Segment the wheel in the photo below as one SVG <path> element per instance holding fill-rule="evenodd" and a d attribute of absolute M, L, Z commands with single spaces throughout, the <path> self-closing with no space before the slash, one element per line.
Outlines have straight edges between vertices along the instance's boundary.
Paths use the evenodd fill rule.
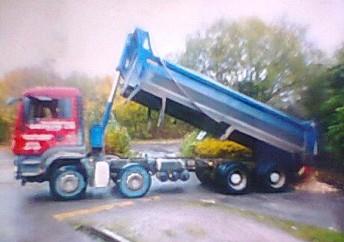
<path fill-rule="evenodd" d="M 50 191 L 53 196 L 56 200 L 73 200 L 82 198 L 85 194 L 87 186 L 87 180 L 84 174 L 78 166 L 64 166 L 57 168 L 59 169 L 54 170 L 52 176 L 50 180 Z"/>
<path fill-rule="evenodd" d="M 181 172 L 180 175 L 180 180 L 185 182 L 185 181 L 189 180 L 190 176 L 190 173 L 186 170 L 185 170 Z"/>
<path fill-rule="evenodd" d="M 289 183 L 289 175 L 286 169 L 276 163 L 262 163 L 256 170 L 256 178 L 258 183 L 264 191 L 271 192 L 281 192 L 285 191 L 288 187 Z"/>
<path fill-rule="evenodd" d="M 196 176 L 201 183 L 205 185 L 208 185 L 212 183 L 211 177 L 210 174 L 211 172 L 207 166 L 197 165 L 196 164 L 195 172 Z"/>
<path fill-rule="evenodd" d="M 119 175 L 119 179 L 117 182 L 119 192 L 125 197 L 130 198 L 136 198 L 144 196 L 149 190 L 151 185 L 151 176 L 143 166 L 139 164 L 130 164 L 124 167 L 123 167 Z"/>
<path fill-rule="evenodd" d="M 168 179 L 168 172 L 164 171 L 160 171 L 156 173 L 156 176 L 158 180 L 162 182 L 166 182 Z"/>
<path fill-rule="evenodd" d="M 173 182 L 176 182 L 179 178 L 180 176 L 178 172 L 176 171 L 172 171 L 169 175 L 169 180 Z"/>
<path fill-rule="evenodd" d="M 217 169 L 216 178 L 218 184 L 223 191 L 224 192 L 230 194 L 242 194 L 247 193 L 249 186 L 250 180 L 249 171 L 247 167 L 243 164 L 239 162 L 231 162 L 227 163 L 223 163 L 219 165 L 216 169 Z"/>

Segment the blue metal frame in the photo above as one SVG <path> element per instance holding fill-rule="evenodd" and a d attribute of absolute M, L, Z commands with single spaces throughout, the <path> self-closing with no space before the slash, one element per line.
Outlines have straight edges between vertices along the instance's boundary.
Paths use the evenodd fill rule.
<path fill-rule="evenodd" d="M 105 133 L 111 114 L 114 101 L 117 89 L 119 84 L 119 79 L 120 77 L 119 74 L 117 80 L 113 82 L 111 91 L 108 98 L 107 103 L 106 103 L 103 115 L 99 123 L 97 123 L 93 124 L 90 130 L 90 144 L 93 151 L 97 151 L 98 152 L 103 150 L 104 146 L 104 137 Z"/>
<path fill-rule="evenodd" d="M 184 119 L 199 127 L 209 131 L 213 130 L 225 133 L 223 126 L 227 128 L 229 137 L 235 131 L 277 147 L 288 152 L 300 154 L 304 156 L 312 156 L 316 154 L 317 146 L 316 131 L 313 123 L 295 118 L 221 84 L 201 74 L 178 65 L 164 60 L 154 55 L 151 46 L 148 32 L 136 28 L 133 33 L 129 34 L 117 69 L 125 82 L 122 95 L 139 102 L 153 109 L 161 109 L 161 113 L 166 112 L 176 117 L 183 118 L 177 112 L 185 112 L 190 117 Z"/>

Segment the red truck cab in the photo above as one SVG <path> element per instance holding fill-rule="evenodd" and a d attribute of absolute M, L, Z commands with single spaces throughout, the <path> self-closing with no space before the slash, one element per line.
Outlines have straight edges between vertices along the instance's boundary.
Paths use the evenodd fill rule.
<path fill-rule="evenodd" d="M 63 146 L 83 145 L 83 126 L 81 94 L 79 90 L 75 88 L 61 87 L 39 87 L 30 89 L 24 92 L 19 106 L 12 143 L 12 152 L 18 156 L 39 156 L 52 147 Z"/>

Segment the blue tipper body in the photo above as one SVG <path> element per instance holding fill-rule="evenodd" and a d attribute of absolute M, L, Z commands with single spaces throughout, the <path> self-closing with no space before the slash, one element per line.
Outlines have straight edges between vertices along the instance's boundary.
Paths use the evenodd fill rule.
<path fill-rule="evenodd" d="M 265 146 L 268 153 L 273 149 L 297 156 L 304 163 L 317 153 L 316 131 L 312 122 L 299 120 L 269 106 L 231 89 L 203 75 L 178 65 L 162 59 L 153 54 L 148 33 L 140 29 L 136 29 L 133 33 L 129 34 L 117 69 L 125 81 L 121 94 L 152 109 L 160 110 L 160 119 L 166 113 L 191 124 L 216 136 L 237 141 L 254 149 L 260 149 Z"/>

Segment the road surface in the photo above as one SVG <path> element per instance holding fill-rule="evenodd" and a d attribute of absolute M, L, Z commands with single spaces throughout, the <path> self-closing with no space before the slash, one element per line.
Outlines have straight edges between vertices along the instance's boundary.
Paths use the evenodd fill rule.
<path fill-rule="evenodd" d="M 0 241 L 93 241 L 93 238 L 73 228 L 81 224 L 90 224 L 109 228 L 122 235 L 138 241 L 155 241 L 159 240 L 170 241 L 182 240 L 213 241 L 297 241 L 295 238 L 278 229 L 259 223 L 252 219 L 238 214 L 235 210 L 246 210 L 300 222 L 338 230 L 344 230 L 344 197 L 342 193 L 331 193 L 325 194 L 301 192 L 297 191 L 279 194 L 273 194 L 253 193 L 241 196 L 228 196 L 215 193 L 210 189 L 202 186 L 194 176 L 186 183 L 160 183 L 154 180 L 152 188 L 145 198 L 132 200 L 122 199 L 115 189 L 111 188 L 97 190 L 88 188 L 86 199 L 81 201 L 63 202 L 52 201 L 48 189 L 48 184 L 28 184 L 23 188 L 13 177 L 12 156 L 6 148 L 1 148 L 0 153 L 0 188 L 1 204 L 0 215 L 2 219 L 0 223 Z M 150 156 L 172 155 L 176 153 L 179 147 L 178 143 L 156 144 L 152 143 L 144 144 L 133 145 L 134 150 L 139 152 L 146 151 Z"/>

